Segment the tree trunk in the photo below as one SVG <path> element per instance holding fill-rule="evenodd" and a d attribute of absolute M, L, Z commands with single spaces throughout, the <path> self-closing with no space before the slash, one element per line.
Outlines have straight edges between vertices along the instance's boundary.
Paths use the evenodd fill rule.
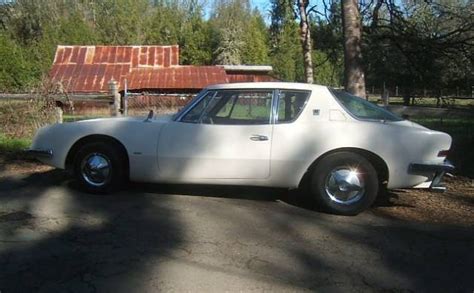
<path fill-rule="evenodd" d="M 344 86 L 347 91 L 357 96 L 365 98 L 366 94 L 362 55 L 361 48 L 361 42 L 362 32 L 360 16 L 357 0 L 341 0 L 342 12 L 342 17 L 344 40 L 344 58 L 345 62 L 344 73 Z"/>
<path fill-rule="evenodd" d="M 311 36 L 309 26 L 308 15 L 306 10 L 310 0 L 297 0 L 300 18 L 300 38 L 302 46 L 303 52 L 304 61 L 305 79 L 306 83 L 314 83 L 313 71 L 312 56 L 311 52 L 312 52 Z"/>

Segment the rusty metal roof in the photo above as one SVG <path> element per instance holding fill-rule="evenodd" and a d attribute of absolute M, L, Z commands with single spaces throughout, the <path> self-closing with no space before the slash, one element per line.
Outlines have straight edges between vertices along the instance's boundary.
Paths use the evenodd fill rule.
<path fill-rule="evenodd" d="M 178 67 L 173 67 L 157 69 L 151 69 L 145 68 L 133 69 L 128 82 L 128 87 L 131 89 L 161 89 L 165 90 L 178 89 L 186 90 L 201 89 L 209 85 L 221 83 L 227 83 L 227 78 L 225 70 L 221 67 L 213 66 L 176 66 Z"/>
<path fill-rule="evenodd" d="M 96 93 L 108 91 L 108 82 L 113 79 L 118 81 L 120 91 L 124 88 L 126 78 L 128 88 L 132 90 L 146 89 L 179 90 L 199 90 L 211 84 L 244 81 L 274 81 L 275 79 L 267 75 L 241 69 L 237 72 L 227 72 L 224 66 L 179 66 L 179 45 L 170 46 L 58 46 L 50 73 L 51 80 L 61 82 L 65 90 L 72 93 Z"/>
<path fill-rule="evenodd" d="M 230 72 L 226 72 L 228 80 L 231 83 L 246 82 L 274 82 L 279 81 L 279 80 L 267 74 L 260 74 L 249 72 L 242 72 L 236 73 Z"/>

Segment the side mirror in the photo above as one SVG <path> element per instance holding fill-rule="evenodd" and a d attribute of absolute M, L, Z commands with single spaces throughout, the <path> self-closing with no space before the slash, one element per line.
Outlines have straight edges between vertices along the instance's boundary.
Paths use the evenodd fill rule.
<path fill-rule="evenodd" d="M 151 122 L 152 118 L 153 120 L 154 115 L 154 111 L 152 110 L 150 110 L 148 114 L 146 120 L 145 118 L 144 122 Z"/>

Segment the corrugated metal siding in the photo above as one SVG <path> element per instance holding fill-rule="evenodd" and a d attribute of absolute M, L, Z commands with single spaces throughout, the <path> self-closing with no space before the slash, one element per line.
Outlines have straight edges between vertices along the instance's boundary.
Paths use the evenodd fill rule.
<path fill-rule="evenodd" d="M 50 73 L 52 80 L 63 84 L 66 91 L 73 93 L 83 92 L 87 93 L 108 91 L 108 82 L 113 79 L 118 81 L 120 90 L 124 89 L 124 80 L 126 79 L 130 90 L 148 89 L 165 90 L 177 90 L 196 91 L 212 84 L 234 82 L 275 81 L 273 77 L 261 73 L 243 72 L 226 72 L 222 66 L 179 66 L 179 45 L 172 46 L 58 46 Z"/>
<path fill-rule="evenodd" d="M 142 69 L 151 70 L 155 72 L 161 69 L 167 69 L 179 67 L 179 47 L 176 45 L 172 46 L 58 46 L 55 56 L 53 65 L 50 71 L 50 76 L 54 81 L 61 82 L 66 90 L 70 92 L 108 92 L 108 82 L 113 79 L 119 82 L 119 88 L 123 89 L 125 79 L 130 80 L 138 80 L 134 75 L 138 74 L 144 78 L 154 78 L 155 74 L 142 75 Z M 153 86 L 153 81 L 150 79 L 143 81 L 144 85 Z M 198 74 L 201 78 L 206 79 L 207 70 Z M 197 83 L 202 86 L 202 80 Z M 166 88 L 171 88 L 170 84 Z M 162 81 L 156 81 L 162 84 Z"/>

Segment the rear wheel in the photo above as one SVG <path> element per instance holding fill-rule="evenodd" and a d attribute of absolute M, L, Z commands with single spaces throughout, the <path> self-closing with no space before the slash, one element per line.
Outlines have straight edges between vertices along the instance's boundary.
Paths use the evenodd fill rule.
<path fill-rule="evenodd" d="M 108 193 L 118 190 L 122 185 L 126 178 L 126 165 L 123 158 L 118 148 L 114 146 L 108 145 L 102 142 L 96 142 L 92 143 L 89 143 L 81 147 L 77 153 L 74 160 L 74 175 L 83 190 L 94 193 Z"/>
<path fill-rule="evenodd" d="M 332 213 L 346 215 L 355 215 L 367 209 L 374 201 L 378 193 L 379 185 L 377 173 L 375 169 L 369 161 L 359 154 L 348 152 L 337 152 L 324 157 L 313 170 L 310 180 L 310 191 L 312 196 L 323 209 Z"/>

